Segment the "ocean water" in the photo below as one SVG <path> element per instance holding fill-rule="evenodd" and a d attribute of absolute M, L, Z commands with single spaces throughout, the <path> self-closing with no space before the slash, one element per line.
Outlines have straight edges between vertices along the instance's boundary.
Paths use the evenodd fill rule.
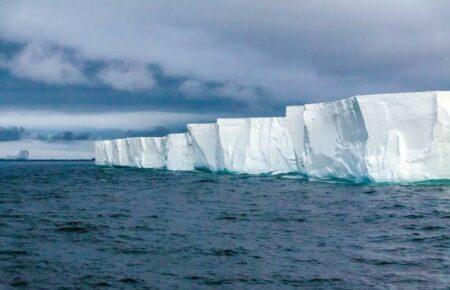
<path fill-rule="evenodd" d="M 449 289 L 450 279 L 450 183 L 435 183 L 392 185 L 357 185 L 340 183 L 309 182 L 289 176 L 245 176 L 97 167 L 91 162 L 0 162 L 0 289 L 91 289 L 95 288 L 124 289 Z"/>

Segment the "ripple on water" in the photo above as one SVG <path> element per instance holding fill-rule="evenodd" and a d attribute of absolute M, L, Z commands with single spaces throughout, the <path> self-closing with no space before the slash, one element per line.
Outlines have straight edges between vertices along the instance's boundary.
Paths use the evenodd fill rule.
<path fill-rule="evenodd" d="M 16 163 L 2 162 L 0 166 L 0 288 L 87 289 L 200 289 L 204 288 L 244 289 L 446 289 L 450 283 L 448 272 L 450 244 L 450 182 L 434 182 L 416 184 L 352 185 L 341 181 L 333 183 L 308 182 L 302 177 L 292 175 L 262 176 L 214 175 L 202 172 L 189 173 L 119 168 L 99 168 L 88 162 L 44 162 Z"/>

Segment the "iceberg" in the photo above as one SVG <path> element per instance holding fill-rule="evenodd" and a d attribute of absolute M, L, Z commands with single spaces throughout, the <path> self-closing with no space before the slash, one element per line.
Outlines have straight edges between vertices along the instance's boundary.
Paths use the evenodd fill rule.
<path fill-rule="evenodd" d="M 127 167 L 150 168 L 166 168 L 166 137 L 136 137 L 134 138 L 128 138 L 112 140 L 95 141 L 95 161 L 96 165 L 122 166 Z"/>
<path fill-rule="evenodd" d="M 357 181 L 362 181 L 367 176 L 364 159 L 365 159 L 365 153 L 364 149 L 367 138 L 367 133 L 364 127 L 364 121 L 355 98 L 351 98 L 340 101 L 327 103 L 310 104 L 300 107 L 288 107 L 286 112 L 288 123 L 289 132 L 293 141 L 298 170 L 299 171 L 309 176 L 322 179 L 330 177 L 342 179 L 349 179 Z"/>
<path fill-rule="evenodd" d="M 315 178 L 326 179 L 330 177 L 362 181 L 366 179 L 378 182 L 414 181 L 450 178 L 450 126 L 450 92 L 422 92 L 358 96 L 334 102 L 287 107 L 286 113 L 289 131 L 292 139 L 298 167 L 298 171 Z"/>
<path fill-rule="evenodd" d="M 200 170 L 206 170 L 214 172 L 221 171 L 224 169 L 218 133 L 218 128 L 216 123 L 207 123 L 205 124 L 188 124 L 187 126 L 188 132 L 192 146 L 194 157 L 194 168 Z"/>
<path fill-rule="evenodd" d="M 169 134 L 167 137 L 167 170 L 186 171 L 191 171 L 195 169 L 194 164 L 194 157 L 193 150 L 190 138 L 187 133 L 179 133 L 175 134 Z"/>
<path fill-rule="evenodd" d="M 126 138 L 128 161 L 128 166 L 142 168 L 142 158 L 143 150 L 141 138 L 137 137 L 133 137 L 135 138 Z"/>
<path fill-rule="evenodd" d="M 140 162 L 142 168 L 151 168 L 158 169 L 165 168 L 167 164 L 166 141 L 166 137 L 140 137 L 142 150 Z"/>
<path fill-rule="evenodd" d="M 287 107 L 285 117 L 245 118 L 219 118 L 216 123 L 196 124 L 188 124 L 186 133 L 170 134 L 166 137 L 146 137 L 96 141 L 95 146 L 96 165 L 126 166 L 148 168 L 166 168 L 170 170 L 208 170 L 214 172 L 225 171 L 229 172 L 251 174 L 296 172 L 316 179 L 343 179 L 358 182 L 404 182 L 443 179 L 450 179 L 450 92 L 435 91 L 431 92 L 401 93 L 356 96 L 332 102 L 300 105 Z"/>
<path fill-rule="evenodd" d="M 116 153 L 114 153 L 118 156 L 115 158 L 114 165 L 119 166 L 129 167 L 132 165 L 131 164 L 129 156 L 129 148 L 128 143 L 126 138 L 122 139 L 119 139 L 115 140 L 116 146 Z"/>
<path fill-rule="evenodd" d="M 98 165 L 113 165 L 109 162 L 106 150 L 106 143 L 107 141 L 102 140 L 100 141 L 95 141 L 95 164 Z"/>
<path fill-rule="evenodd" d="M 420 93 L 410 93 L 356 96 L 368 135 L 367 143 L 365 148 L 368 177 L 375 181 L 415 181 L 437 179 L 450 179 L 450 92 L 424 92 Z"/>
<path fill-rule="evenodd" d="M 288 135 L 290 136 L 293 147 L 294 154 L 296 162 L 297 170 L 303 174 L 307 174 L 303 164 L 305 158 L 304 154 L 305 136 L 305 129 L 303 116 L 304 110 L 304 106 L 287 106 L 286 109 L 286 126 L 288 131 Z"/>
<path fill-rule="evenodd" d="M 286 119 L 283 117 L 275 117 L 273 118 L 252 118 L 218 119 L 217 121 L 219 140 L 223 159 L 224 169 L 230 172 L 254 174 L 269 173 L 287 173 L 297 171 L 296 162 L 292 142 L 286 126 Z"/>

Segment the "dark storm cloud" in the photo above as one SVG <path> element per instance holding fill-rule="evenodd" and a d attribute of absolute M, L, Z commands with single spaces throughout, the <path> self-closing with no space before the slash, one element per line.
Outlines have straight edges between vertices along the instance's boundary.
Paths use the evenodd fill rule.
<path fill-rule="evenodd" d="M 41 134 L 37 136 L 38 141 L 39 140 L 53 142 L 62 141 L 66 142 L 77 141 L 83 141 L 92 139 L 91 135 L 89 133 L 83 132 L 85 133 L 80 133 L 69 131 L 64 131 L 56 134 L 44 135 Z"/>
<path fill-rule="evenodd" d="M 19 140 L 27 136 L 27 133 L 23 127 L 10 127 L 4 128 L 6 127 L 0 127 L 0 142 L 5 141 L 14 141 Z"/>
<path fill-rule="evenodd" d="M 109 1 L 107 5 L 102 1 L 3 1 L 0 5 L 0 38 L 7 44 L 0 45 L 4 56 L 0 60 L 0 66 L 3 70 L 0 103 L 4 106 L 47 106 L 61 110 L 65 108 L 85 110 L 133 110 L 137 108 L 158 109 L 183 112 L 206 112 L 248 114 L 282 114 L 284 104 L 324 101 L 356 94 L 441 89 L 449 89 L 450 85 L 446 79 L 450 72 L 450 19 L 450 6 L 447 1 L 421 1 L 415 0 L 383 1 L 301 1 L 235 0 L 213 1 L 201 0 L 179 1 Z"/>
<path fill-rule="evenodd" d="M 0 73 L 0 107 L 12 107 L 18 109 L 33 108 L 64 111 L 83 111 L 100 112 L 107 111 L 166 110 L 172 112 L 184 112 L 207 113 L 236 112 L 236 110 L 249 111 L 250 105 L 243 99 L 230 98 L 211 95 L 217 90 L 205 91 L 200 95 L 192 97 L 183 93 L 180 89 L 184 81 L 159 78 L 159 86 L 150 90 L 132 92 L 117 90 L 104 86 L 51 86 L 41 83 L 34 83 L 26 80 L 14 78 Z M 255 112 L 272 112 L 269 107 L 261 107 Z M 217 85 L 214 87 L 223 89 L 223 86 Z M 266 96 L 257 96 L 261 98 L 269 98 Z M 272 102 L 268 100 L 266 104 Z"/>

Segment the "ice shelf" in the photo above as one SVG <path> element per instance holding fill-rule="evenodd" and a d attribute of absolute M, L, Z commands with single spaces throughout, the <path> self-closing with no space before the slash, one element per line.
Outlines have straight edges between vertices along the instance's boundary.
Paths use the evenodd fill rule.
<path fill-rule="evenodd" d="M 433 91 L 429 92 L 405 93 L 356 96 L 332 102 L 286 107 L 286 117 L 260 118 L 219 118 L 216 123 L 196 124 L 188 124 L 186 133 L 170 134 L 166 137 L 146 137 L 96 141 L 95 148 L 96 165 L 126 166 L 146 168 L 165 168 L 169 170 L 207 170 L 213 172 L 223 171 L 237 173 L 255 174 L 270 173 L 297 173 L 318 179 L 343 179 L 359 182 L 367 181 L 382 182 L 415 181 L 442 179 L 450 179 L 450 92 Z"/>

